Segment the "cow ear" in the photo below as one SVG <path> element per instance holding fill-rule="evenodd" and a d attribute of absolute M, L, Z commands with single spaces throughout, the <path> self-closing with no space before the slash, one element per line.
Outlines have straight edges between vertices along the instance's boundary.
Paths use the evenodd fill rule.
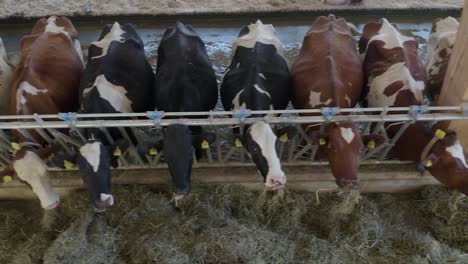
<path fill-rule="evenodd" d="M 319 145 L 319 147 L 323 147 L 327 146 L 329 142 L 329 136 L 323 133 L 320 133 L 320 131 L 314 131 L 309 133 L 309 136 L 312 141 L 314 145 Z"/>
<path fill-rule="evenodd" d="M 295 127 L 293 126 L 285 126 L 287 127 L 283 127 L 276 130 L 276 134 L 280 142 L 285 142 L 289 141 L 289 139 L 293 138 L 297 133 L 297 131 Z"/>
<path fill-rule="evenodd" d="M 439 158 L 440 157 L 436 154 L 434 153 L 430 153 L 425 159 L 421 161 L 421 165 L 422 165 L 427 168 L 429 168 L 431 167 L 438 162 Z"/>
<path fill-rule="evenodd" d="M 362 137 L 363 145 L 370 149 L 373 149 L 385 143 L 385 137 L 379 134 L 369 134 L 367 135 L 362 135 Z"/>

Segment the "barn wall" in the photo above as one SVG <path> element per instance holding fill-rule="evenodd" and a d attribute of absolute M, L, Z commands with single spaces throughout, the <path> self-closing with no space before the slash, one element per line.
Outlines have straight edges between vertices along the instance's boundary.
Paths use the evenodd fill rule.
<path fill-rule="evenodd" d="M 457 105 L 468 105 L 468 10 L 464 9 L 462 16 L 462 18 L 451 58 L 449 64 L 441 94 L 437 104 L 442 106 Z M 451 121 L 446 124 L 447 128 L 456 131 L 463 145 L 468 146 L 468 121 Z M 464 6 L 468 7 L 468 0 L 465 0 Z"/>

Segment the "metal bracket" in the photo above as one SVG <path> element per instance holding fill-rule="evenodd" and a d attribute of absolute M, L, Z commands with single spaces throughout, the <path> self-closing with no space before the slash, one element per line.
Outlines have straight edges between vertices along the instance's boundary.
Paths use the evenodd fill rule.
<path fill-rule="evenodd" d="M 340 108 L 336 107 L 323 107 L 322 109 L 321 107 L 321 112 L 324 117 L 325 117 L 326 121 L 327 122 L 328 122 L 335 116 L 340 112 Z"/>
<path fill-rule="evenodd" d="M 58 114 L 58 118 L 66 122 L 70 127 L 74 127 L 76 124 L 77 119 L 76 117 L 76 113 L 68 112 L 70 113 L 60 113 Z"/>
<path fill-rule="evenodd" d="M 429 112 L 429 106 L 427 105 L 411 105 L 410 108 L 409 114 L 413 115 L 414 116 L 418 117 L 418 115 L 423 114 Z"/>
<path fill-rule="evenodd" d="M 248 117 L 251 116 L 251 111 L 248 109 L 240 109 L 236 111 L 235 110 L 234 116 L 238 118 L 241 124 L 242 122 L 243 124 L 243 120 Z"/>
<path fill-rule="evenodd" d="M 162 111 L 147 111 L 146 114 L 146 116 L 150 119 L 154 121 L 155 125 L 156 126 L 160 126 L 161 123 L 161 119 L 165 117 L 165 113 Z"/>

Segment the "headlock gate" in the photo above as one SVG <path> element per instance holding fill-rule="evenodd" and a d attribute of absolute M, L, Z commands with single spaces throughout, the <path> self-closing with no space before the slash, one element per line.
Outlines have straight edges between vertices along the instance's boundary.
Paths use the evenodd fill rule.
<path fill-rule="evenodd" d="M 90 128 L 99 128 L 110 142 L 114 141 L 107 128 L 117 127 L 127 140 L 128 147 L 114 150 L 114 155 L 119 156 L 119 168 L 129 169 L 142 168 L 162 168 L 166 167 L 160 145 L 162 141 L 162 128 L 174 124 L 203 127 L 203 131 L 211 136 L 211 140 L 202 140 L 200 146 L 203 152 L 203 158 L 195 162 L 194 167 L 254 166 L 238 138 L 233 133 L 233 128 L 238 127 L 241 133 L 245 124 L 250 124 L 262 120 L 270 124 L 277 133 L 280 142 L 279 155 L 282 163 L 289 166 L 302 165 L 322 165 L 327 163 L 316 156 L 318 147 L 306 134 L 303 124 L 310 126 L 322 126 L 328 122 L 349 121 L 356 122 L 364 133 L 377 133 L 383 135 L 386 141 L 377 147 L 367 146 L 362 154 L 362 164 L 383 163 L 394 163 L 399 161 L 386 159 L 389 151 L 408 126 L 415 122 L 427 122 L 430 126 L 441 121 L 468 120 L 468 106 L 431 107 L 425 106 L 370 108 L 328 108 L 304 110 L 288 110 L 252 111 L 248 110 L 199 112 L 165 112 L 94 114 L 61 113 L 53 115 L 0 116 L 0 166 L 10 164 L 11 154 L 18 145 L 11 130 L 17 130 L 34 145 L 35 141 L 30 133 L 33 129 L 47 142 L 60 144 L 66 152 L 71 153 L 85 141 L 83 129 Z M 385 127 L 402 123 L 398 133 L 392 139 L 386 134 Z M 136 139 L 131 140 L 128 131 L 132 132 Z M 294 131 L 289 133 L 284 131 Z"/>

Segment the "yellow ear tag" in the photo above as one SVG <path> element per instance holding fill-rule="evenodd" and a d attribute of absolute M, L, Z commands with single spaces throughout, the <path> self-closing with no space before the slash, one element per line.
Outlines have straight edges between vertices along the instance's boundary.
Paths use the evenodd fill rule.
<path fill-rule="evenodd" d="M 431 167 L 433 164 L 431 160 L 428 160 L 426 163 L 426 167 Z"/>
<path fill-rule="evenodd" d="M 374 140 L 370 140 L 367 145 L 368 148 L 370 149 L 374 149 L 376 146 L 376 144 Z"/>
<path fill-rule="evenodd" d="M 12 177 L 8 175 L 5 175 L 3 178 L 3 182 L 11 182 L 12 181 Z"/>
<path fill-rule="evenodd" d="M 113 155 L 117 157 L 122 155 L 122 152 L 119 146 L 117 146 L 114 150 Z"/>
<path fill-rule="evenodd" d="M 236 138 L 235 142 L 235 146 L 239 148 L 243 146 L 243 145 L 240 139 Z"/>
<path fill-rule="evenodd" d="M 320 138 L 319 141 L 319 145 L 325 145 L 326 144 L 326 140 L 324 138 Z"/>
<path fill-rule="evenodd" d="M 435 135 L 438 139 L 442 139 L 445 138 L 446 134 L 446 132 L 440 129 L 437 129 L 435 133 Z"/>
<path fill-rule="evenodd" d="M 48 160 L 52 160 L 55 156 L 55 155 L 56 154 L 52 153 L 48 156 Z"/>
<path fill-rule="evenodd" d="M 201 144 L 202 149 L 208 149 L 209 148 L 209 144 L 208 141 L 204 140 Z"/>
<path fill-rule="evenodd" d="M 152 148 L 149 150 L 149 154 L 155 156 L 159 153 L 158 152 L 156 148 Z"/>
<path fill-rule="evenodd" d="M 67 160 L 64 160 L 64 166 L 66 169 L 70 169 L 75 165 L 73 163 Z"/>
<path fill-rule="evenodd" d="M 21 148 L 19 143 L 13 142 L 12 141 L 11 145 L 14 150 L 20 150 Z"/>
<path fill-rule="evenodd" d="M 285 134 L 281 135 L 279 140 L 282 142 L 287 142 L 288 140 L 288 134 L 287 133 L 283 133 Z"/>

